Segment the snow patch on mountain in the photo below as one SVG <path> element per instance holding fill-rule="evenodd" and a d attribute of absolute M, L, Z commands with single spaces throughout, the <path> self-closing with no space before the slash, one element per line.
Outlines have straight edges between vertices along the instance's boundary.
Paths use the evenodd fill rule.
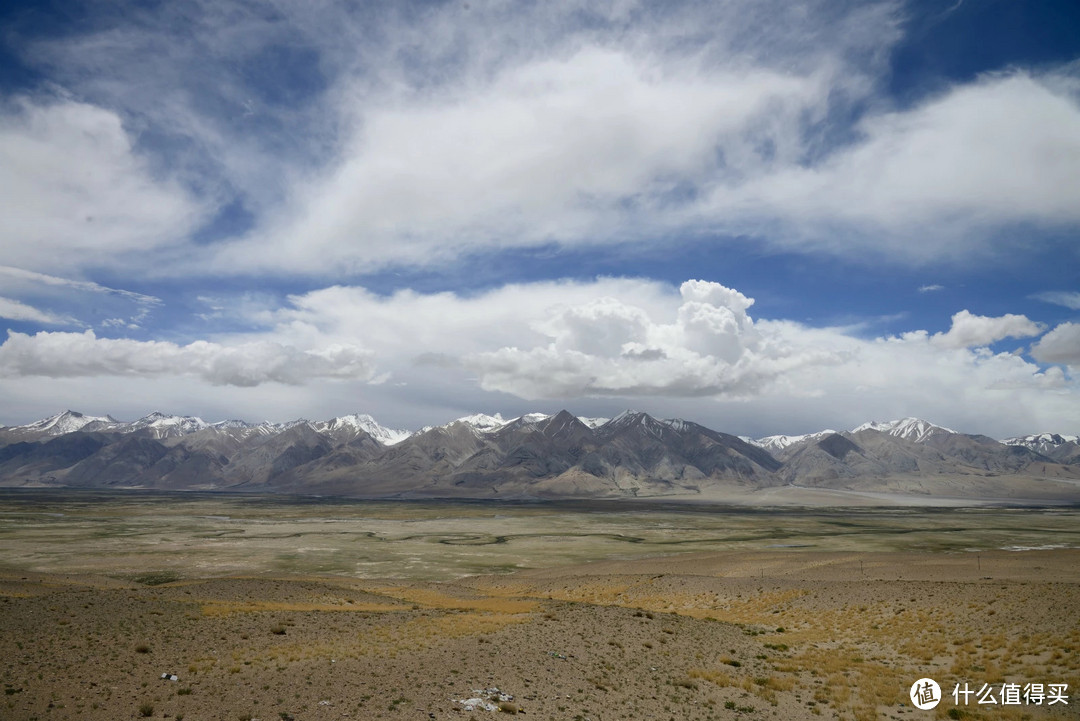
<path fill-rule="evenodd" d="M 1067 443 L 1080 443 L 1080 436 L 1072 435 L 1065 435 L 1053 433 L 1039 433 L 1005 439 L 1001 441 L 1004 445 L 1022 446 L 1040 452 L 1051 450 Z"/>
<path fill-rule="evenodd" d="M 527 413 L 511 421 L 521 421 L 532 424 L 541 422 L 551 417 L 549 414 L 538 413 L 534 412 L 535 413 Z"/>
<path fill-rule="evenodd" d="M 180 436 L 210 427 L 209 423 L 200 418 L 192 416 L 167 415 L 156 411 L 143 417 L 121 429 L 124 433 L 145 430 L 156 439 Z"/>
<path fill-rule="evenodd" d="M 287 424 L 274 423 L 267 421 L 256 424 L 252 424 L 242 420 L 232 419 L 210 423 L 210 429 L 219 433 L 224 433 L 240 439 L 246 439 L 258 436 L 270 436 L 281 432 L 297 423 Z"/>
<path fill-rule="evenodd" d="M 678 419 L 660 421 L 643 412 L 632 410 L 628 410 L 618 415 L 602 427 L 603 431 L 611 432 L 620 428 L 640 427 L 643 432 L 661 440 L 670 431 L 681 432 L 685 427 L 686 422 Z"/>
<path fill-rule="evenodd" d="M 682 419 L 676 419 L 666 419 L 659 421 L 662 423 L 677 431 L 681 432 L 685 430 L 689 427 L 689 422 Z"/>
<path fill-rule="evenodd" d="M 902 419 L 884 422 L 870 421 L 859 426 L 851 432 L 856 433 L 866 430 L 873 430 L 915 442 L 923 442 L 932 436 L 942 433 L 956 434 L 956 431 L 917 418 L 909 417 Z"/>
<path fill-rule="evenodd" d="M 607 423 L 610 419 L 608 418 L 580 417 L 576 417 L 579 421 L 591 429 L 595 429 Z"/>
<path fill-rule="evenodd" d="M 403 441 L 413 434 L 409 431 L 384 427 L 368 414 L 352 414 L 344 416 L 336 417 L 328 421 L 321 421 L 310 424 L 318 432 L 341 432 L 350 433 L 355 436 L 362 432 L 367 434 L 381 444 L 387 446 L 394 445 Z"/>
<path fill-rule="evenodd" d="M 48 436 L 57 436 L 81 430 L 90 424 L 107 425 L 119 425 L 118 421 L 109 416 L 102 417 L 86 415 L 75 411 L 67 410 L 59 414 L 26 425 L 10 427 L 5 430 L 28 434 L 42 434 Z"/>
<path fill-rule="evenodd" d="M 628 409 L 616 415 L 614 418 L 610 419 L 607 425 L 614 427 L 630 425 L 641 420 L 646 414 L 634 409 Z"/>
<path fill-rule="evenodd" d="M 481 413 L 476 413 L 456 419 L 453 423 L 463 423 L 470 426 L 475 430 L 481 432 L 493 432 L 504 426 L 508 423 L 499 413 L 493 415 L 489 415 Z M 445 427 L 451 425 L 447 423 Z"/>
<path fill-rule="evenodd" d="M 777 452 L 782 451 L 792 445 L 806 441 L 812 441 L 837 433 L 831 429 L 827 429 L 821 431 L 799 435 L 774 435 L 765 437 L 758 439 L 744 439 L 749 443 L 771 452 Z"/>

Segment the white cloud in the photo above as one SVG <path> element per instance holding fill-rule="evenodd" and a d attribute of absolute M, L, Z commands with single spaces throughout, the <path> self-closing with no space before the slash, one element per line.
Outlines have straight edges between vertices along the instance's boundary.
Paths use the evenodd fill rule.
<path fill-rule="evenodd" d="M 1035 299 L 1069 308 L 1073 310 L 1080 310 L 1080 292 L 1076 291 L 1048 291 L 1035 294 L 1031 297 Z"/>
<path fill-rule="evenodd" d="M 826 427 L 852 428 L 866 420 L 917 416 L 963 431 L 1003 438 L 1016 433 L 1031 433 L 1033 428 L 1068 430 L 1080 422 L 1080 388 L 1055 367 L 1043 372 L 1038 365 L 1014 353 L 995 353 L 983 348 L 943 347 L 924 331 L 913 331 L 902 335 L 865 340 L 822 329 L 813 330 L 791 325 L 785 333 L 791 342 L 848 353 L 845 362 L 835 366 L 802 368 L 786 375 L 766 393 L 737 411 L 774 419 L 765 426 L 783 432 L 805 432 Z"/>
<path fill-rule="evenodd" d="M 59 316 L 26 304 L 14 299 L 0 297 L 0 318 L 4 318 L 19 321 L 27 321 L 51 325 L 72 323 L 72 319 Z"/>
<path fill-rule="evenodd" d="M 1059 325 L 1049 332 L 1034 345 L 1031 350 L 1032 356 L 1043 363 L 1061 363 L 1080 369 L 1080 323 L 1071 323 L 1067 322 Z"/>
<path fill-rule="evenodd" d="M 0 275 L 5 276 L 8 288 L 14 283 L 20 283 L 26 286 L 45 286 L 71 289 L 76 291 L 118 296 L 132 301 L 138 304 L 151 306 L 160 304 L 161 300 L 154 296 L 121 289 L 112 288 L 93 282 L 55 276 L 0 264 Z"/>
<path fill-rule="evenodd" d="M 935 292 L 945 289 L 943 285 L 937 284 L 929 284 L 918 287 L 918 292 L 922 293 Z"/>
<path fill-rule="evenodd" d="M 375 379 L 370 353 L 354 345 L 331 344 L 315 350 L 300 350 L 294 347 L 263 340 L 230 345 L 199 341 L 182 346 L 166 341 L 144 341 L 99 338 L 88 329 L 84 333 L 42 332 L 31 335 L 9 331 L 7 340 L 0 346 L 0 374 L 10 378 L 32 376 L 61 377 L 194 375 L 214 385 L 256 386 L 268 382 L 298 385 L 312 378 Z"/>
<path fill-rule="evenodd" d="M 914 331 L 901 336 L 866 339 L 845 328 L 814 328 L 790 321 L 751 318 L 752 300 L 735 290 L 711 282 L 689 281 L 677 289 L 652 280 L 605 278 L 590 282 L 553 282 L 510 285 L 475 295 L 400 293 L 381 297 L 359 288 L 334 287 L 291 298 L 289 307 L 260 313 L 253 320 L 272 328 L 269 336 L 301 345 L 361 338 L 410 398 L 440 403 L 464 412 L 481 408 L 522 412 L 532 404 L 553 411 L 564 405 L 581 412 L 613 412 L 634 404 L 662 413 L 692 417 L 722 429 L 801 433 L 824 426 L 853 427 L 869 419 L 919 415 L 952 427 L 1003 436 L 1029 428 L 1066 428 L 1080 421 L 1076 385 L 1055 368 L 1042 372 L 1036 364 L 1011 353 L 995 354 L 984 347 L 996 339 L 1039 332 L 1038 325 L 1018 315 L 987 318 L 958 312 L 949 333 Z M 429 415 L 416 425 L 433 422 Z"/>
<path fill-rule="evenodd" d="M 12 301 L 36 309 L 38 322 L 53 325 L 68 325 L 82 328 L 95 326 L 108 327 L 139 328 L 163 302 L 160 298 L 127 290 L 108 287 L 94 282 L 56 276 L 8 266 L 0 265 L 0 276 L 5 292 L 12 296 Z"/>
<path fill-rule="evenodd" d="M 91 105 L 62 99 L 43 105 L 24 98 L 0 108 L 0 212 L 4 219 L 0 229 L 5 264 L 38 269 L 70 268 L 85 265 L 116 265 L 118 253 L 131 254 L 183 242 L 205 210 L 176 183 L 158 177 L 134 150 L 132 140 L 116 113 Z"/>
<path fill-rule="evenodd" d="M 905 110 L 865 115 L 856 140 L 846 147 L 817 148 L 811 138 L 824 130 L 829 106 L 847 88 L 843 64 L 819 57 L 798 72 L 737 63 L 708 66 L 694 60 L 595 45 L 505 69 L 493 78 L 437 93 L 365 104 L 359 128 L 333 172 L 305 185 L 269 226 L 225 248 L 214 261 L 221 272 L 256 259 L 256 266 L 318 272 L 334 266 L 361 270 L 393 264 L 430 264 L 482 250 L 556 243 L 568 246 L 612 242 L 631 244 L 689 230 L 752 235 L 785 248 L 845 255 L 868 252 L 908 262 L 963 259 L 995 248 L 995 229 L 1017 222 L 1060 228 L 1080 224 L 1080 104 L 1069 85 L 1053 74 L 1039 77 L 1021 73 L 983 78 Z"/>
<path fill-rule="evenodd" d="M 532 246 L 549 241 L 572 244 L 608 241 L 632 228 L 631 217 L 660 211 L 663 197 L 686 183 L 693 187 L 711 179 L 722 162 L 724 174 L 737 174 L 761 162 L 753 148 L 766 133 L 778 156 L 791 155 L 800 116 L 822 102 L 827 90 L 824 78 L 752 68 L 709 72 L 692 62 L 634 57 L 622 51 L 587 46 L 563 58 L 546 58 L 504 71 L 488 84 L 369 108 L 341 163 L 328 178 L 304 188 L 277 227 L 227 247 L 216 260 L 218 268 L 282 266 L 313 272 L 332 266 L 363 269 L 393 263 L 429 263 L 487 248 Z"/>
<path fill-rule="evenodd" d="M 1080 224 L 1080 113 L 1070 69 L 984 77 L 903 110 L 890 110 L 875 94 L 903 29 L 901 3 L 759 2 L 744 0 L 669 4 L 552 2 L 531 6 L 479 1 L 411 11 L 277 2 L 274 14 L 243 3 L 204 1 L 137 10 L 70 37 L 19 41 L 23 60 L 52 74 L 95 104 L 64 101 L 7 114 L 3 132 L 30 157 L 25 193 L 42 207 L 23 206 L 21 224 L 39 239 L 40 251 L 25 250 L 11 262 L 37 267 L 101 263 L 89 249 L 154 251 L 138 259 L 151 274 L 214 273 L 346 274 L 399 264 L 428 266 L 482 252 L 551 244 L 652 243 L 696 233 L 746 235 L 790 249 L 859 257 L 868 252 L 912 262 L 965 258 L 994 246 L 1002 226 L 1019 223 L 1059 227 Z M 189 237 L 204 205 L 216 207 L 227 196 L 254 214 L 253 226 L 194 252 L 164 253 Z M 154 173 L 144 159 L 151 155 L 201 197 Z M 152 139 L 133 150 L 134 133 L 120 119 Z M 276 62 L 298 76 L 275 77 Z M 869 107 L 852 133 L 848 119 Z M 74 188 L 55 182 L 60 168 Z M 855 136 L 839 147 L 827 139 Z"/>
<path fill-rule="evenodd" d="M 808 349 L 793 349 L 780 338 L 763 336 L 746 312 L 754 300 L 719 284 L 689 280 L 681 286 L 679 302 L 670 304 L 666 317 L 657 322 L 634 303 L 606 297 L 578 307 L 554 307 L 535 328 L 551 339 L 550 343 L 529 349 L 509 347 L 468 357 L 465 364 L 480 374 L 482 388 L 533 398 L 591 395 L 648 396 L 652 395 L 737 397 L 754 396 L 776 377 L 801 365 L 839 363 L 840 356 Z"/>
<path fill-rule="evenodd" d="M 862 137 L 850 147 L 832 153 L 818 166 L 785 168 L 737 187 L 719 187 L 712 198 L 713 212 L 755 210 L 760 217 L 783 217 L 813 227 L 790 238 L 789 242 L 839 252 L 865 248 L 903 259 L 960 258 L 988 243 L 988 229 L 1004 223 L 1032 222 L 1049 227 L 1080 224 L 1080 105 L 1074 91 L 1051 75 L 1040 79 L 1024 73 L 986 77 L 968 85 L 955 86 L 941 96 L 908 110 L 868 116 L 861 123 Z"/>
<path fill-rule="evenodd" d="M 945 348 L 965 348 L 988 345 L 1006 338 L 1020 338 L 1036 336 L 1046 330 L 1043 324 L 1032 321 L 1025 316 L 1016 314 L 1008 314 L 998 317 L 977 316 L 964 309 L 952 316 L 952 322 L 949 332 L 933 334 L 930 341 Z"/>
<path fill-rule="evenodd" d="M 738 291 L 712 282 L 690 281 L 678 287 L 643 279 L 603 278 L 594 280 L 513 284 L 475 294 L 398 292 L 384 297 L 358 287 L 335 286 L 291 297 L 279 308 L 264 302 L 236 306 L 245 326 L 260 329 L 188 344 L 102 339 L 90 333 L 12 334 L 0 350 L 0 391 L 22 407 L 30 393 L 64 407 L 64 396 L 96 400 L 92 411 L 139 414 L 172 404 L 198 413 L 278 419 L 365 411 L 400 426 L 418 427 L 480 410 L 510 414 L 567 407 L 582 414 L 609 415 L 627 407 L 642 407 L 660 415 L 687 417 L 721 430 L 761 435 L 855 426 L 871 418 L 919 416 L 950 427 L 1002 437 L 1051 428 L 1066 431 L 1080 422 L 1077 382 L 1055 366 L 1045 371 L 1022 355 L 992 352 L 985 346 L 991 339 L 1033 331 L 1021 316 L 985 319 L 960 312 L 948 334 L 916 330 L 897 336 L 865 339 L 865 329 L 815 328 L 794 322 L 751 317 L 752 300 Z M 1048 333 L 1032 352 L 1041 362 L 1077 362 L 1076 327 L 1066 324 Z M 138 399 L 123 397 L 120 380 L 140 389 Z M 276 382 L 272 392 L 254 384 Z"/>

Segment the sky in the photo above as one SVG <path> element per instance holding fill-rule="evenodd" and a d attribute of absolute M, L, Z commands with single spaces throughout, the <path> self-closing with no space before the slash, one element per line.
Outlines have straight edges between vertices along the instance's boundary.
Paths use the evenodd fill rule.
<path fill-rule="evenodd" d="M 22 424 L 69 409 L 131 421 L 152 411 L 258 422 L 368 413 L 388 427 L 415 429 L 474 413 L 571 412 L 596 418 L 631 408 L 752 437 L 838 429 L 909 416 L 998 438 L 1041 431 L 1080 434 L 1080 5 L 1073 1 L 858 2 L 781 0 L 336 3 L 331 1 L 15 2 L 0 11 L 0 331 L 0 424 Z"/>

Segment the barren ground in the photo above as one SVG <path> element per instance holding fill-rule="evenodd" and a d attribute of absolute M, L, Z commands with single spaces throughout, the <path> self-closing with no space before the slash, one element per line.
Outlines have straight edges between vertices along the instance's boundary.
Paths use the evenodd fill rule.
<path fill-rule="evenodd" d="M 383 579 L 268 569 L 255 557 L 251 573 L 197 574 L 198 565 L 133 575 L 130 556 L 96 552 L 84 537 L 72 557 L 94 560 L 82 571 L 49 552 L 34 559 L 18 540 L 41 530 L 20 508 L 24 526 L 6 520 L 0 540 L 5 567 L 0 573 L 0 675 L 4 687 L 0 718 L 9 719 L 442 719 L 499 718 L 502 712 L 468 707 L 460 701 L 479 696 L 489 703 L 495 688 L 514 697 L 503 708 L 540 719 L 977 718 L 1080 718 L 1080 550 L 1063 548 L 1021 551 L 885 550 L 871 527 L 864 528 L 871 551 L 804 548 L 747 548 L 734 543 L 713 551 L 582 563 L 561 552 L 552 556 L 559 566 L 427 581 L 410 572 Z M 1068 684 L 1068 704 L 979 705 L 975 696 L 957 706 L 951 694 L 955 684 L 998 689 L 1005 683 Z M 914 709 L 907 695 L 913 680 L 927 676 L 938 680 L 946 697 L 933 712 Z M 454 547 L 429 542 L 434 564 Z M 104 548 L 113 549 L 114 536 L 102 533 Z M 1029 526 L 1043 521 L 1028 514 Z"/>

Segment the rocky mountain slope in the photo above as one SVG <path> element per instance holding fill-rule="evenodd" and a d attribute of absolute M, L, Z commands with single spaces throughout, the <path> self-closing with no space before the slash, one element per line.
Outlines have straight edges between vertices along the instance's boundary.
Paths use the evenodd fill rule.
<path fill-rule="evenodd" d="M 129 423 L 69 411 L 28 425 L 0 428 L 0 485 L 283 492 L 364 497 L 532 498 L 698 496 L 716 498 L 726 492 L 752 492 L 784 487 L 854 491 L 869 489 L 928 494 L 946 491 L 960 497 L 1008 492 L 1007 479 L 1023 479 L 1026 489 L 1040 479 L 1080 491 L 1080 446 L 1075 436 L 1041 434 L 998 441 L 984 436 L 964 434 L 915 418 L 866 423 L 850 431 L 742 439 L 682 419 L 662 420 L 631 410 L 611 419 L 579 418 L 565 410 L 555 415 L 529 414 L 510 420 L 480 413 L 416 432 L 384 428 L 368 415 L 357 414 L 321 421 L 251 424 L 237 420 L 209 423 L 198 418 L 154 413 Z"/>

